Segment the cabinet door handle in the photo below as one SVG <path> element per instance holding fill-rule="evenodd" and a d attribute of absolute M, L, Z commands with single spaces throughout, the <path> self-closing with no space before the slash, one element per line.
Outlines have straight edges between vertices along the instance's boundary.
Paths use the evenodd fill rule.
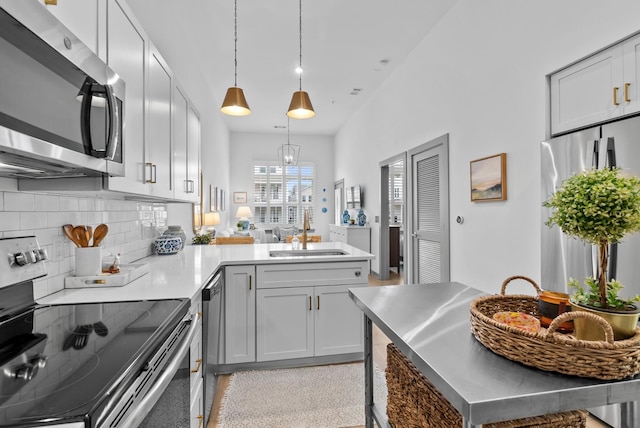
<path fill-rule="evenodd" d="M 144 164 L 149 168 L 149 176 L 152 177 L 144 182 L 148 183 L 156 183 L 157 174 L 156 173 L 156 165 L 152 163 L 149 162 Z"/>
<path fill-rule="evenodd" d="M 199 359 L 196 359 L 197 365 L 193 370 L 192 368 L 191 373 L 195 373 L 199 372 L 202 364 L 202 358 L 197 358 Z"/>
<path fill-rule="evenodd" d="M 624 101 L 628 103 L 631 101 L 629 97 L 629 88 L 631 84 L 629 83 L 625 83 L 624 86 Z"/>
<path fill-rule="evenodd" d="M 252 288 L 252 275 L 249 275 L 249 290 L 253 289 Z"/>
<path fill-rule="evenodd" d="M 318 294 L 317 299 L 317 310 L 320 310 L 320 297 Z"/>
<path fill-rule="evenodd" d="M 192 180 L 185 180 L 185 193 L 194 193 L 194 181 Z"/>
<path fill-rule="evenodd" d="M 204 417 L 203 415 L 199 415 L 197 416 L 198 422 L 198 428 L 201 428 L 202 427 L 203 419 L 204 421 Z"/>
<path fill-rule="evenodd" d="M 614 106 L 618 106 L 619 104 L 617 101 L 617 92 L 619 88 L 617 87 L 613 87 L 613 104 Z"/>
<path fill-rule="evenodd" d="M 307 297 L 309 298 L 309 311 L 313 310 L 312 309 L 312 298 L 311 296 Z"/>

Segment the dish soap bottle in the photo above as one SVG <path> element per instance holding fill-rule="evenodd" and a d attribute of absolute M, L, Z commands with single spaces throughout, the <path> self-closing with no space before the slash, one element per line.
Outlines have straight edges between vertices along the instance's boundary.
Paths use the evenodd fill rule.
<path fill-rule="evenodd" d="M 294 234 L 291 241 L 292 245 L 292 250 L 298 250 L 299 248 L 300 242 L 297 236 L 297 235 Z"/>

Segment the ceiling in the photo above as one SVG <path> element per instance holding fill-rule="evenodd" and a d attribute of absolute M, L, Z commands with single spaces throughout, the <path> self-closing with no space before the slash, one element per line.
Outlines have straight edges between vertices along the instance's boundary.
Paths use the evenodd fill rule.
<path fill-rule="evenodd" d="M 316 117 L 302 120 L 290 119 L 291 134 L 333 135 L 349 117 L 351 113 L 359 108 L 430 31 L 456 2 L 449 0 L 405 0 L 397 2 L 386 0 L 303 0 L 302 5 L 302 89 L 308 92 L 316 112 Z M 222 116 L 232 132 L 284 133 L 287 125 L 286 112 L 293 92 L 299 89 L 299 79 L 295 71 L 299 58 L 299 2 L 295 0 L 239 1 L 238 5 L 237 32 L 237 85 L 243 89 L 252 113 L 244 117 Z M 185 41 L 185 48 L 195 53 L 193 61 L 220 104 L 228 87 L 234 84 L 234 0 L 196 0 L 166 3 L 155 0 L 128 0 L 132 8 L 153 40 L 171 33 Z"/>

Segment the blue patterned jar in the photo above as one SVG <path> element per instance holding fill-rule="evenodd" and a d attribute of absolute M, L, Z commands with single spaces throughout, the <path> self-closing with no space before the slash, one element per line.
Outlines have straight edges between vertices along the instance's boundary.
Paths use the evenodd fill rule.
<path fill-rule="evenodd" d="M 366 222 L 367 217 L 362 209 L 360 209 L 357 216 L 357 222 L 359 226 L 363 226 L 367 223 Z"/>
<path fill-rule="evenodd" d="M 180 249 L 181 251 L 184 247 L 186 242 L 186 235 L 184 231 L 181 226 L 177 225 L 170 225 L 167 230 L 163 233 L 163 236 L 176 236 L 180 238 L 181 240 L 181 244 Z"/>
<path fill-rule="evenodd" d="M 345 210 L 342 216 L 343 225 L 344 224 L 348 224 L 350 219 L 350 216 L 348 210 Z"/>
<path fill-rule="evenodd" d="M 176 254 L 182 249 L 183 243 L 182 239 L 178 236 L 165 235 L 155 238 L 154 245 L 155 250 L 158 255 L 165 255 Z"/>

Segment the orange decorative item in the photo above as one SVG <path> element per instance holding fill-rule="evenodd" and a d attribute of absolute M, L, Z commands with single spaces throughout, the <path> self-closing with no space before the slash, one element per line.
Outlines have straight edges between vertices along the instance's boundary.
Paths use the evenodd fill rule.
<path fill-rule="evenodd" d="M 540 331 L 540 322 L 536 317 L 521 312 L 505 311 L 503 312 L 498 312 L 493 315 L 493 319 L 506 325 L 526 331 L 534 333 Z"/>
<path fill-rule="evenodd" d="M 548 327 L 555 318 L 562 313 L 570 311 L 571 307 L 569 301 L 569 295 L 565 293 L 550 291 L 541 291 L 538 295 L 538 310 L 540 317 L 540 322 L 543 327 Z M 568 321 L 563 323 L 558 327 L 558 331 L 565 333 L 569 333 L 573 331 L 573 321 Z"/>

